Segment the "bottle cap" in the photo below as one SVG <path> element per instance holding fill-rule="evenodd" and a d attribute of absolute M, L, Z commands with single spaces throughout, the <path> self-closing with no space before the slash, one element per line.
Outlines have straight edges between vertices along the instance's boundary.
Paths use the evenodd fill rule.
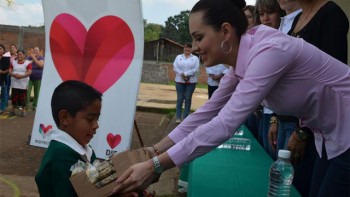
<path fill-rule="evenodd" d="M 279 150 L 278 154 L 278 158 L 279 157 L 287 159 L 290 158 L 291 152 L 288 150 Z"/>

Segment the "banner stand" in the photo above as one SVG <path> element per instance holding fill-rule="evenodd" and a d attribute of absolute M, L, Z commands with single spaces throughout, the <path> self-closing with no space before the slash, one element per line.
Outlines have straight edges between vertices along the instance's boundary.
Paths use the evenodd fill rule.
<path fill-rule="evenodd" d="M 136 130 L 140 143 L 141 147 L 144 147 L 144 144 L 140 134 L 136 120 L 134 118 L 134 126 Z"/>

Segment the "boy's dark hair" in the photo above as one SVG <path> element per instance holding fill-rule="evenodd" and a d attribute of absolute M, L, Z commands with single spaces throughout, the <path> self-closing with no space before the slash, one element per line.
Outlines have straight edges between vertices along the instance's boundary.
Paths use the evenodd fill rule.
<path fill-rule="evenodd" d="M 84 110 L 90 104 L 97 100 L 102 101 L 102 93 L 97 90 L 89 85 L 83 82 L 75 80 L 69 80 L 63 82 L 55 88 L 52 96 L 51 103 L 52 116 L 58 128 L 60 126 L 59 113 L 60 110 L 67 110 L 70 115 L 74 117 L 78 111 Z"/>

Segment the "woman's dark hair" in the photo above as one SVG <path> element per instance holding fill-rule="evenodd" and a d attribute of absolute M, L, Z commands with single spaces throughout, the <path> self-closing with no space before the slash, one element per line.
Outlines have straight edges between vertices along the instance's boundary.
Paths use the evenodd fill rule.
<path fill-rule="evenodd" d="M 243 8 L 243 12 L 247 10 L 251 13 L 253 18 L 254 23 L 254 27 L 257 23 L 256 20 L 257 22 L 257 16 L 255 12 L 255 6 L 251 5 L 248 5 Z"/>
<path fill-rule="evenodd" d="M 14 46 L 17 50 L 17 46 L 16 45 L 12 43 L 11 45 L 10 43 L 10 47 Z"/>
<path fill-rule="evenodd" d="M 187 41 L 184 45 L 184 47 L 187 47 L 192 48 L 192 43 L 188 42 Z"/>
<path fill-rule="evenodd" d="M 255 6 L 251 5 L 248 5 L 244 7 L 243 10 L 243 11 L 248 10 L 253 14 L 256 14 L 254 13 L 255 9 Z"/>
<path fill-rule="evenodd" d="M 246 6 L 245 0 L 199 0 L 194 6 L 191 11 L 191 13 L 200 12 L 198 11 L 203 11 L 203 19 L 204 23 L 213 27 L 217 30 L 217 31 L 221 29 L 221 25 L 225 22 L 229 23 L 235 28 L 237 36 L 240 38 L 242 34 L 246 32 L 248 24 L 247 19 L 242 9 Z"/>
<path fill-rule="evenodd" d="M 5 53 L 5 46 L 1 44 L 0 43 L 0 47 L 3 48 L 3 49 Z"/>
<path fill-rule="evenodd" d="M 259 9 L 261 9 L 265 11 L 276 12 L 278 12 L 280 17 L 282 17 L 286 15 L 286 12 L 283 10 L 281 8 L 278 2 L 278 0 L 256 0 L 255 11 L 256 18 L 256 22 L 257 24 L 261 24 L 260 18 L 259 15 Z"/>
<path fill-rule="evenodd" d="M 19 51 L 18 49 L 16 53 L 22 52 L 25 56 L 26 54 L 26 53 L 23 49 L 19 49 Z"/>
<path fill-rule="evenodd" d="M 79 111 L 83 110 L 96 100 L 101 101 L 102 99 L 102 95 L 99 91 L 87 84 L 80 81 L 74 80 L 69 80 L 63 82 L 55 88 L 52 96 L 51 103 L 52 116 L 58 128 L 60 126 L 59 113 L 62 110 L 67 110 L 70 115 L 74 117 Z"/>

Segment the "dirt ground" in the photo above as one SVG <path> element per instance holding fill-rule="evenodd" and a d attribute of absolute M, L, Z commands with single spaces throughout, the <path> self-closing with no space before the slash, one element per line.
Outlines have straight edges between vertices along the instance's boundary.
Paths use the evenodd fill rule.
<path fill-rule="evenodd" d="M 7 114 L 1 116 L 0 123 L 0 164 L 0 173 L 8 175 L 33 176 L 35 175 L 37 171 L 41 161 L 42 156 L 45 150 L 45 149 L 29 145 L 29 136 L 31 133 L 34 117 L 34 112 L 28 112 L 26 117 L 17 117 L 10 119 L 3 119 Z M 17 111 L 17 115 L 21 112 Z"/>

